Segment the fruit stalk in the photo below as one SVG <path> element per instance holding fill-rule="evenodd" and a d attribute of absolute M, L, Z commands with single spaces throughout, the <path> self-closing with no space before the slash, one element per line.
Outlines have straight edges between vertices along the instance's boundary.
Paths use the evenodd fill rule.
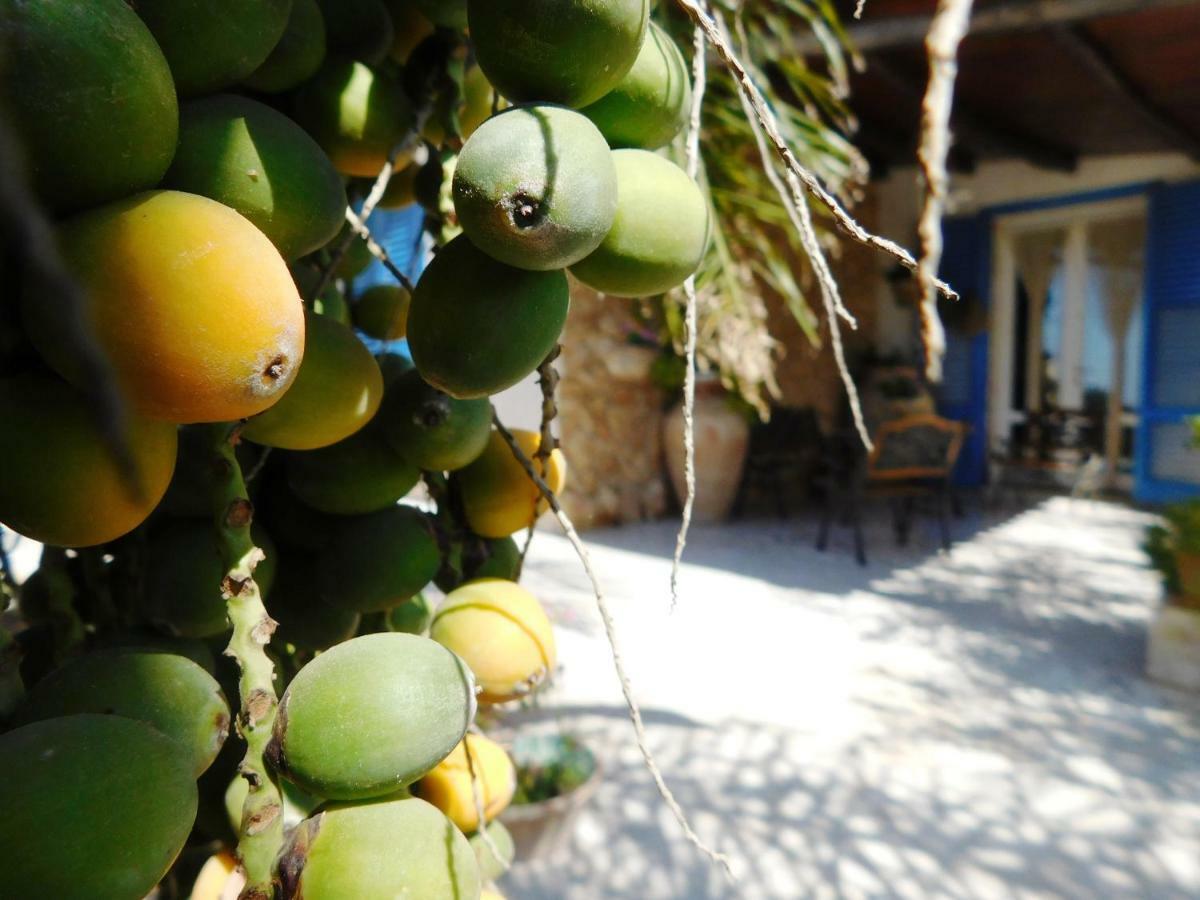
<path fill-rule="evenodd" d="M 278 784 L 266 765 L 264 751 L 270 738 L 278 706 L 274 683 L 274 665 L 264 650 L 277 625 L 268 614 L 252 572 L 265 555 L 254 543 L 249 532 L 253 511 L 234 449 L 238 431 L 227 424 L 210 425 L 213 479 L 212 506 L 225 575 L 220 586 L 234 631 L 225 652 L 236 660 L 240 669 L 239 686 L 240 706 L 235 725 L 248 747 L 238 770 L 250 785 L 243 808 L 237 853 L 248 879 L 240 900 L 268 900 L 273 894 L 273 864 L 283 844 L 282 800 Z"/>

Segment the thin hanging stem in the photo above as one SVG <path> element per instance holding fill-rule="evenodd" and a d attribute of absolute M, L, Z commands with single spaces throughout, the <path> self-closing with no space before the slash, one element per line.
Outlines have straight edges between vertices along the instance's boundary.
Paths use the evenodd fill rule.
<path fill-rule="evenodd" d="M 673 613 L 678 601 L 678 583 L 681 563 L 693 512 L 696 491 L 695 474 L 695 426 L 694 422 L 698 304 L 694 273 L 686 279 L 683 286 L 686 302 L 685 329 L 685 375 L 683 391 L 683 416 L 684 462 L 686 493 L 672 561 L 670 580 L 671 601 L 670 608 Z M 698 182 L 700 159 L 699 145 L 703 102 L 706 87 L 706 61 L 707 49 L 702 29 L 696 26 L 693 33 L 692 86 L 691 106 L 686 141 L 686 172 L 693 182 Z"/>
<path fill-rule="evenodd" d="M 399 283 L 406 290 L 411 294 L 414 289 L 413 283 L 392 259 L 385 248 L 377 242 L 361 217 L 348 207 L 345 213 L 345 218 L 351 229 L 363 239 L 371 255 L 378 260 Z"/>
<path fill-rule="evenodd" d="M 487 830 L 486 811 L 482 792 L 481 781 L 478 777 L 467 734 L 463 740 L 464 754 L 466 758 L 474 805 L 477 817 L 477 833 L 485 846 L 496 860 L 501 864 L 503 870 L 507 871 L 510 867 L 509 861 L 505 859 L 496 846 Z"/>
<path fill-rule="evenodd" d="M 870 232 L 860 225 L 822 185 L 815 175 L 803 167 L 782 137 L 776 118 L 756 85 L 711 16 L 704 11 L 697 0 L 676 0 L 703 32 L 732 74 L 740 92 L 749 100 L 756 119 L 765 131 L 791 182 L 793 178 L 827 208 L 839 226 L 855 241 L 874 248 L 891 256 L 910 271 L 916 271 L 918 263 L 909 252 L 894 242 Z M 935 283 L 938 290 L 950 299 L 957 299 L 957 293 L 938 279 Z"/>
<path fill-rule="evenodd" d="M 930 382 L 940 383 L 946 346 L 945 331 L 937 311 L 936 275 L 942 256 L 942 220 L 948 184 L 946 161 L 949 150 L 949 125 L 957 67 L 957 50 L 969 26 L 972 0 L 940 0 L 925 41 L 929 70 L 929 79 L 922 106 L 921 138 L 918 157 L 925 184 L 924 202 L 918 225 L 922 253 L 916 274 L 921 295 L 920 306 L 921 339 L 926 362 L 925 375 Z"/>
<path fill-rule="evenodd" d="M 248 746 L 238 771 L 250 784 L 242 812 L 237 853 L 247 876 L 240 900 L 270 900 L 274 895 L 272 883 L 274 863 L 283 842 L 282 800 L 278 784 L 266 764 L 263 752 L 270 738 L 278 706 L 274 683 L 274 666 L 265 649 L 277 625 L 268 614 L 252 573 L 265 554 L 254 543 L 249 530 L 253 512 L 234 450 L 238 427 L 226 424 L 210 425 L 212 470 L 215 474 L 211 501 L 224 575 L 220 587 L 234 631 L 225 652 L 236 660 L 240 669 L 239 685 L 240 707 L 236 720 L 237 730 Z"/>
<path fill-rule="evenodd" d="M 587 550 L 569 517 L 563 509 L 557 497 L 537 471 L 531 459 L 523 451 L 511 433 L 503 424 L 493 407 L 493 423 L 510 450 L 547 502 L 580 560 L 593 589 L 594 598 L 602 620 L 612 659 L 634 730 L 638 748 L 662 798 L 680 825 L 689 841 L 712 861 L 720 865 L 732 883 L 735 879 L 727 857 L 709 848 L 694 832 L 685 813 L 668 786 L 648 746 L 640 708 L 633 695 L 631 683 L 626 673 L 619 649 L 614 622 Z"/>
<path fill-rule="evenodd" d="M 870 453 L 873 447 L 862 411 L 857 389 L 846 362 L 839 317 L 847 320 L 852 327 L 857 327 L 857 322 L 842 303 L 839 289 L 820 244 L 815 229 L 807 199 L 793 182 L 791 189 L 786 185 L 777 170 L 769 148 L 764 130 L 754 115 L 749 99 L 743 93 L 740 99 L 755 139 L 765 173 L 777 192 L 785 209 L 797 232 L 815 273 L 829 326 L 831 348 L 855 426 L 860 439 Z M 718 14 L 715 20 L 720 33 L 728 41 L 728 35 L 724 21 Z M 739 30 L 739 40 L 744 55 L 746 51 L 745 30 Z"/>
<path fill-rule="evenodd" d="M 539 445 L 533 458 L 543 476 L 548 470 L 549 460 L 558 443 L 553 433 L 552 424 L 558 414 L 556 391 L 560 378 L 552 363 L 561 355 L 562 345 L 557 344 L 538 367 L 539 385 L 542 396 Z M 517 568 L 518 580 L 531 545 L 536 528 L 537 508 L 539 503 L 535 500 L 534 509 L 534 518 L 529 525 Z"/>

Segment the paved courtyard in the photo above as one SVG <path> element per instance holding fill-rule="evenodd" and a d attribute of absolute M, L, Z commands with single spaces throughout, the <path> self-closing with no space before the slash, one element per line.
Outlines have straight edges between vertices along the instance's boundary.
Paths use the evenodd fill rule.
<path fill-rule="evenodd" d="M 642 768 L 584 576 L 564 539 L 546 529 L 535 540 L 524 582 L 547 603 L 557 624 L 562 675 L 527 727 L 572 730 L 587 736 L 602 755 L 606 776 L 560 854 L 517 864 L 503 883 L 511 900 L 704 898 L 1194 898 L 1200 896 L 1200 698 L 1153 685 L 1141 676 L 1146 626 L 1159 590 L 1137 547 L 1147 516 L 1118 506 L 1061 498 L 1004 518 L 959 520 L 953 552 L 939 555 L 932 532 L 917 531 L 911 548 L 896 550 L 884 525 L 868 533 L 871 566 L 855 566 L 843 531 L 827 555 L 812 550 L 813 524 L 803 519 L 696 528 L 688 548 L 679 607 L 671 614 L 667 590 L 673 524 L 657 523 L 586 535 L 618 624 L 624 655 L 646 716 L 652 749 L 702 837 L 731 858 L 739 883 L 733 888 L 686 843 Z"/>

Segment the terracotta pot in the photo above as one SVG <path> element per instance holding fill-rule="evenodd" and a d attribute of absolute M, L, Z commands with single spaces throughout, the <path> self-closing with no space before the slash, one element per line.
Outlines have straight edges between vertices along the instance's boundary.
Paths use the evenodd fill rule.
<path fill-rule="evenodd" d="M 695 421 L 695 459 L 696 495 L 693 510 L 693 522 L 718 522 L 727 517 L 736 497 L 748 448 L 749 426 L 746 419 L 726 403 L 726 392 L 718 380 L 699 380 L 696 386 Z M 663 422 L 663 440 L 668 471 L 675 494 L 682 507 L 686 496 L 685 462 L 682 401 L 668 412 Z"/>
<path fill-rule="evenodd" d="M 1188 552 L 1177 552 L 1175 561 L 1178 572 L 1181 592 L 1185 597 L 1200 601 L 1200 553 Z"/>

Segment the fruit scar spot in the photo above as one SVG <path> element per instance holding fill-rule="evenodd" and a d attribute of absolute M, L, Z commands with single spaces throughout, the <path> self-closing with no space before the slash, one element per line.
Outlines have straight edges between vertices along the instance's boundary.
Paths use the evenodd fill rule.
<path fill-rule="evenodd" d="M 510 217 L 515 227 L 522 230 L 534 227 L 540 223 L 543 218 L 543 209 L 541 201 L 534 197 L 523 192 L 518 192 L 510 197 L 508 202 Z"/>

